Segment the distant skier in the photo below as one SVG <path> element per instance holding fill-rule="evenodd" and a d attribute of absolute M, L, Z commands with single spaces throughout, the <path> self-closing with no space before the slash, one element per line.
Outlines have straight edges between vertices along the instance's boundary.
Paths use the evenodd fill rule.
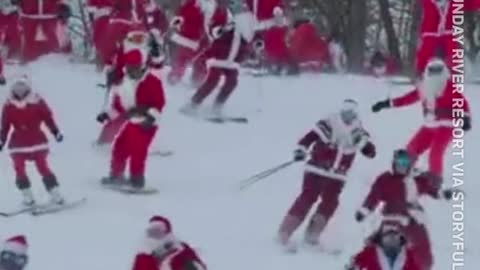
<path fill-rule="evenodd" d="M 336 210 L 339 203 L 339 197 L 346 183 L 349 171 L 353 164 L 357 151 L 361 151 L 363 155 L 369 158 L 374 158 L 376 154 L 376 149 L 367 132 L 364 128 L 359 117 L 358 106 L 355 101 L 349 99 L 344 101 L 339 112 L 317 122 L 314 128 L 299 140 L 299 146 L 294 155 L 297 161 L 306 160 L 310 152 L 310 157 L 305 168 L 302 191 L 293 204 L 281 224 L 278 234 L 279 242 L 288 249 L 295 249 L 290 240 L 292 235 L 305 219 L 312 206 L 321 198 L 321 202 L 311 218 L 306 230 L 305 243 L 314 246 L 318 245 L 320 235 Z"/>
<path fill-rule="evenodd" d="M 207 268 L 195 251 L 187 244 L 177 239 L 173 233 L 171 224 L 169 220 L 161 216 L 155 216 L 150 219 L 146 234 L 148 245 L 145 250 L 136 255 L 132 270 L 206 270 Z"/>
<path fill-rule="evenodd" d="M 416 159 L 429 149 L 429 170 L 433 174 L 441 181 L 443 174 L 443 163 L 446 150 L 453 137 L 452 131 L 454 127 L 454 113 L 454 109 L 460 110 L 463 109 L 465 115 L 458 115 L 459 120 L 455 120 L 466 131 L 471 130 L 471 117 L 468 102 L 464 95 L 453 89 L 453 84 L 450 78 L 450 73 L 446 63 L 442 59 L 435 57 L 428 64 L 423 75 L 422 80 L 416 88 L 402 96 L 377 102 L 372 107 L 372 111 L 376 113 L 384 109 L 408 106 L 416 103 L 421 102 L 423 108 L 424 122 L 422 126 L 414 135 L 410 140 L 407 146 L 407 151 Z"/>
<path fill-rule="evenodd" d="M 29 257 L 27 252 L 28 250 L 28 244 L 26 239 L 24 235 L 20 235 L 9 238 L 5 241 L 3 245 L 0 249 L 0 270 L 23 270 L 27 265 L 29 261 Z"/>
<path fill-rule="evenodd" d="M 221 118 L 224 105 L 237 86 L 238 82 L 240 64 L 245 58 L 250 49 L 251 42 L 253 41 L 255 31 L 254 26 L 255 21 L 251 12 L 245 11 L 245 6 L 232 6 L 233 22 L 224 26 L 220 26 L 214 30 L 215 39 L 206 54 L 210 57 L 207 61 L 208 71 L 207 76 L 187 105 L 182 108 L 182 112 L 188 115 L 196 115 L 200 106 L 207 97 L 214 91 L 221 81 L 222 77 L 224 78 L 223 85 L 220 86 L 220 90 L 215 99 L 213 109 L 213 116 Z"/>
<path fill-rule="evenodd" d="M 97 120 L 101 123 L 119 116 L 129 119 L 121 129 L 120 133 L 115 138 L 111 158 L 111 164 L 109 176 L 102 179 L 102 184 L 107 185 L 127 185 L 136 189 L 140 189 L 144 188 L 145 182 L 145 170 L 148 154 L 148 150 L 158 129 L 156 122 L 159 118 L 165 104 L 165 97 L 162 82 L 158 73 L 152 70 L 147 67 L 147 55 L 140 50 L 132 50 L 124 55 L 125 75 L 122 79 L 121 83 L 112 88 L 113 94 L 113 98 L 111 106 L 107 111 L 98 115 Z M 130 179 L 126 181 L 124 173 L 127 165 L 129 161 Z"/>
<path fill-rule="evenodd" d="M 345 270 L 388 270 L 392 269 L 403 270 L 423 270 L 417 266 L 414 255 L 414 251 L 408 247 L 407 237 L 403 234 L 402 227 L 400 224 L 389 222 L 385 222 L 370 240 L 367 242 L 365 247 L 357 254 L 353 258 L 349 265 L 345 267 Z"/>
<path fill-rule="evenodd" d="M 52 203 L 59 204 L 63 204 L 64 200 L 59 191 L 59 186 L 57 178 L 50 168 L 47 159 L 49 148 L 47 137 L 42 129 L 42 125 L 46 126 L 54 137 L 57 142 L 63 142 L 63 136 L 54 120 L 51 110 L 43 98 L 38 94 L 33 92 L 30 78 L 26 74 L 12 80 L 12 85 L 10 94 L 3 106 L 2 119 L 0 134 L 0 150 L 2 150 L 9 137 L 8 146 L 16 174 L 16 185 L 23 195 L 23 203 L 29 207 L 35 204 L 34 196 L 31 190 L 31 184 L 26 171 L 26 162 L 30 161 L 34 162 L 38 171 L 43 178 L 43 182 L 47 191 L 50 194 Z"/>
<path fill-rule="evenodd" d="M 373 212 L 383 202 L 382 214 L 383 218 L 396 220 L 403 225 L 411 247 L 415 251 L 413 255 L 421 268 L 425 270 L 431 269 L 433 262 L 433 257 L 426 224 L 426 217 L 424 209 L 419 200 L 421 196 L 428 196 L 435 199 L 451 199 L 453 190 L 441 190 L 438 182 L 427 173 L 423 173 L 415 170 L 413 166 L 414 160 L 405 150 L 396 150 L 392 162 L 392 168 L 378 176 L 372 186 L 365 200 L 361 209 L 356 212 L 356 219 L 359 223 L 364 220 L 366 216 Z"/>

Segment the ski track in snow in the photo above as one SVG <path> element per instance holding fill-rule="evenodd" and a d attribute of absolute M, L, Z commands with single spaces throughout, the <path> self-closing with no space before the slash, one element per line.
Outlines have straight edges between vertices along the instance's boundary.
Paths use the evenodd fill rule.
<path fill-rule="evenodd" d="M 168 158 L 151 157 L 148 164 L 147 183 L 160 189 L 160 194 L 153 196 L 127 196 L 100 189 L 97 180 L 108 172 L 108 156 L 92 151 L 91 144 L 101 128 L 94 120 L 102 105 L 104 91 L 95 86 L 103 78 L 94 72 L 94 67 L 80 64 L 72 65 L 59 56 L 49 56 L 25 68 L 6 67 L 7 77 L 24 69 L 31 74 L 35 89 L 43 95 L 52 107 L 66 140 L 61 144 L 52 143 L 51 165 L 58 176 L 63 193 L 71 200 L 87 195 L 89 201 L 81 208 L 41 217 L 23 216 L 0 220 L 0 239 L 19 233 L 26 234 L 30 242 L 30 269 L 77 270 L 130 269 L 133 256 L 142 243 L 142 234 L 149 217 L 154 214 L 162 214 L 170 218 L 178 236 L 197 248 L 211 270 L 273 269 L 278 270 L 305 269 L 341 270 L 351 254 L 359 248 L 368 226 L 356 225 L 353 215 L 366 193 L 373 178 L 390 165 L 392 151 L 404 145 L 422 121 L 420 105 L 373 115 L 369 111 L 370 105 L 376 100 L 408 90 L 408 86 L 391 86 L 378 79 L 349 75 L 303 75 L 297 78 L 260 78 L 242 77 L 239 86 L 226 107 L 231 115 L 246 115 L 251 119 L 248 125 L 219 125 L 192 120 L 178 113 L 179 109 L 194 92 L 186 87 L 170 87 L 166 84 L 168 103 L 153 147 L 175 151 L 175 155 Z M 302 166 L 298 164 L 271 177 L 242 192 L 238 190 L 239 181 L 269 167 L 290 159 L 298 139 L 320 118 L 337 109 L 342 100 L 347 97 L 357 99 L 360 103 L 365 125 L 370 131 L 378 147 L 378 157 L 372 161 L 359 157 L 352 171 L 348 186 L 342 195 L 340 208 L 324 234 L 323 241 L 330 247 L 340 247 L 345 251 L 338 257 L 306 251 L 293 256 L 282 253 L 274 243 L 275 234 L 281 219 L 299 191 L 302 181 Z M 479 264 L 480 219 L 475 216 L 480 199 L 475 196 L 480 186 L 475 176 L 480 175 L 480 167 L 475 165 L 480 152 L 480 143 L 473 138 L 479 138 L 480 86 L 468 86 L 467 91 L 474 117 L 473 129 L 466 137 L 466 222 L 466 270 L 475 270 Z M 427 200 L 427 205 L 437 270 L 451 269 L 452 232 L 450 203 Z M 15 189 L 13 173 L 8 156 L 3 152 L 0 156 L 0 175 L 1 209 L 9 209 L 18 206 L 20 195 Z M 39 177 L 30 167 L 31 179 L 38 199 L 47 199 Z M 448 154 L 446 164 L 448 177 L 453 159 Z M 302 235 L 300 230 L 295 237 L 300 240 Z"/>

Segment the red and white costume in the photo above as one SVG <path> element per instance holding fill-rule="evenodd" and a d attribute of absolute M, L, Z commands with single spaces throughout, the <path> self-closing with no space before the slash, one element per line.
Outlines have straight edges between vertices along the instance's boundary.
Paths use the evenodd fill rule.
<path fill-rule="evenodd" d="M 113 145 L 110 176 L 118 178 L 123 176 L 128 160 L 130 163 L 130 176 L 132 181 L 144 181 L 145 168 L 149 147 L 159 127 L 155 124 L 146 128 L 143 124 L 147 116 L 143 115 L 136 115 L 128 116 L 130 110 L 135 109 L 141 109 L 156 121 L 159 117 L 165 104 L 165 99 L 163 87 L 161 80 L 158 74 L 152 70 L 148 69 L 142 78 L 138 80 L 133 80 L 126 76 L 123 77 L 121 83 L 112 87 L 112 99 L 111 106 L 108 112 L 110 119 L 116 118 L 117 116 L 128 117 L 128 121 L 124 124 L 119 133 L 115 138 Z M 146 64 L 146 57 L 138 50 L 133 50 L 125 55 L 125 65 L 133 65 Z"/>
<path fill-rule="evenodd" d="M 176 239 L 172 231 L 171 222 L 161 216 L 153 216 L 150 220 L 147 232 L 148 241 L 150 244 L 145 251 L 137 253 L 132 270 L 183 270 L 187 269 L 194 270 L 207 270 L 206 266 L 195 251 L 187 244 Z"/>
<path fill-rule="evenodd" d="M 57 32 L 59 24 L 58 15 L 59 5 L 66 3 L 62 0 L 22 0 L 20 3 L 20 19 L 23 36 L 23 57 L 25 61 L 30 61 L 42 55 L 60 51 L 61 46 Z"/>
<path fill-rule="evenodd" d="M 426 216 L 423 208 L 418 199 L 423 195 L 426 195 L 436 199 L 440 197 L 439 187 L 438 183 L 427 174 L 422 174 L 415 171 L 407 175 L 403 175 L 387 171 L 377 177 L 366 198 L 360 211 L 364 215 L 368 215 L 378 207 L 380 203 L 384 203 L 382 211 L 383 220 L 399 222 L 404 228 L 407 238 L 415 252 L 414 255 L 417 262 L 424 269 L 431 269 L 433 262 L 433 258 L 431 245 L 426 226 Z"/>
<path fill-rule="evenodd" d="M 464 117 L 469 117 L 470 113 L 468 102 L 462 93 L 455 90 L 448 74 L 445 74 L 444 83 L 439 84 L 436 80 L 425 76 L 421 84 L 416 88 L 402 96 L 391 99 L 390 102 L 391 107 L 399 107 L 408 106 L 420 102 L 423 108 L 424 122 L 423 126 L 418 130 L 410 140 L 407 146 L 407 151 L 416 158 L 422 154 L 429 150 L 429 170 L 438 177 L 443 177 L 443 161 L 446 150 L 453 137 L 452 132 L 454 127 L 453 122 L 453 109 L 459 110 L 462 109 L 465 113 Z"/>
<path fill-rule="evenodd" d="M 175 50 L 172 57 L 172 69 L 168 76 L 168 79 L 171 84 L 176 84 L 181 80 L 187 67 L 199 53 L 201 49 L 201 42 L 206 36 L 205 26 L 206 17 L 209 12 L 201 3 L 201 0 L 185 0 L 177 11 L 175 16 L 171 22 L 171 26 L 175 29 L 170 39 L 176 46 Z"/>
<path fill-rule="evenodd" d="M 294 61 L 298 63 L 303 70 L 316 71 L 320 71 L 324 66 L 328 59 L 328 44 L 323 38 L 317 35 L 315 25 L 309 22 L 307 23 L 302 23 L 296 27 L 290 37 L 289 42 L 290 53 Z"/>
<path fill-rule="evenodd" d="M 287 244 L 291 236 L 303 222 L 313 205 L 321 198 L 321 202 L 312 217 L 307 228 L 306 240 L 312 243 L 317 242 L 321 233 L 336 210 L 339 203 L 339 197 L 347 179 L 347 175 L 353 164 L 357 152 L 361 151 L 363 155 L 372 158 L 376 155 L 375 145 L 370 141 L 368 133 L 364 129 L 361 122 L 357 119 L 352 123 L 347 125 L 341 117 L 339 112 L 317 122 L 314 128 L 298 141 L 299 151 L 306 153 L 310 150 L 310 158 L 307 162 L 304 173 L 302 190 L 289 210 L 279 229 L 279 237 L 282 244 Z"/>
<path fill-rule="evenodd" d="M 287 36 L 288 32 L 287 21 L 285 14 L 285 6 L 283 0 L 246 0 L 246 3 L 251 11 L 254 15 L 257 21 L 256 30 L 262 35 L 265 47 L 264 50 L 267 59 L 270 63 L 278 65 L 287 65 L 291 63 L 291 59 L 290 52 L 286 43 Z"/>
<path fill-rule="evenodd" d="M 244 60 L 248 53 L 254 33 L 253 27 L 248 29 L 248 19 L 245 19 L 245 27 L 241 27 L 240 21 L 238 21 L 235 27 L 232 23 L 221 28 L 221 33 L 212 44 L 206 53 L 208 58 L 207 62 L 208 74 L 204 81 L 197 90 L 190 103 L 194 106 L 201 104 L 211 93 L 217 86 L 223 76 L 225 78 L 223 86 L 221 86 L 220 91 L 215 100 L 215 105 L 221 107 L 227 100 L 237 86 L 240 64 Z M 237 16 L 246 16 L 241 18 L 248 18 L 248 14 L 245 13 Z"/>
<path fill-rule="evenodd" d="M 25 190 L 30 188 L 30 182 L 26 170 L 26 162 L 30 160 L 34 162 L 38 171 L 43 178 L 44 184 L 49 191 L 59 185 L 54 174 L 48 165 L 47 158 L 49 151 L 48 139 L 42 128 L 44 124 L 55 137 L 61 135 L 49 106 L 42 97 L 35 93 L 29 92 L 26 96 L 21 99 L 17 99 L 13 94 L 7 99 L 3 107 L 0 135 L 0 141 L 2 145 L 8 141 L 8 147 L 13 163 L 16 175 L 17 187 L 21 190 Z M 30 87 L 31 83 L 26 75 L 14 79 L 13 83 L 22 83 Z"/>
<path fill-rule="evenodd" d="M 102 58 L 102 45 L 105 41 L 106 34 L 105 34 L 108 29 L 110 17 L 113 11 L 113 0 L 88 0 L 87 5 L 87 10 L 90 19 L 92 23 L 92 31 L 93 29 L 92 37 L 92 41 L 100 61 L 103 63 L 107 60 Z"/>
<path fill-rule="evenodd" d="M 6 47 L 7 51 L 7 58 L 18 56 L 20 55 L 21 43 L 21 35 L 20 31 L 19 22 L 18 7 L 10 3 L 10 1 L 3 1 L 0 5 L 0 45 Z"/>

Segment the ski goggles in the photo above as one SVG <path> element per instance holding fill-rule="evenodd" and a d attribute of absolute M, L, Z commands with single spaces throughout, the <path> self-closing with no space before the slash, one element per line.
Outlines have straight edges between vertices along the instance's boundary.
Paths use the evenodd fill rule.
<path fill-rule="evenodd" d="M 404 172 L 410 169 L 412 165 L 412 162 L 410 158 L 406 156 L 401 156 L 396 158 L 395 159 L 394 163 L 396 170 L 398 170 Z"/>

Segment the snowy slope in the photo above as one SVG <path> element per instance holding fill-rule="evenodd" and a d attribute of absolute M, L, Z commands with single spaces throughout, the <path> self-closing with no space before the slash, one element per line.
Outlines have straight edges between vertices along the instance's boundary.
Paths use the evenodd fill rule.
<path fill-rule="evenodd" d="M 369 113 L 369 107 L 376 100 L 408 90 L 403 86 L 388 86 L 380 80 L 346 75 L 304 75 L 298 78 L 242 78 L 237 92 L 232 97 L 229 107 L 231 114 L 247 114 L 252 122 L 247 125 L 218 125 L 191 120 L 176 112 L 193 92 L 184 87 L 168 88 L 168 104 L 154 148 L 176 151 L 175 157 L 167 158 L 151 157 L 148 169 L 148 184 L 160 188 L 161 194 L 150 197 L 128 197 L 100 189 L 97 180 L 108 172 L 108 157 L 92 150 L 90 146 L 100 129 L 94 118 L 102 106 L 103 92 L 94 85 L 102 80 L 90 66 L 68 64 L 66 60 L 54 56 L 42 60 L 28 68 L 37 89 L 47 98 L 66 137 L 65 143 L 53 145 L 51 163 L 61 182 L 63 191 L 69 198 L 88 197 L 88 204 L 75 210 L 37 218 L 26 216 L 0 220 L 0 239 L 16 233 L 25 233 L 31 241 L 31 264 L 29 269 L 80 270 L 129 269 L 133 254 L 141 242 L 142 231 L 149 217 L 155 213 L 169 216 L 178 235 L 197 247 L 211 270 L 230 270 L 263 269 L 268 270 L 321 269 L 330 270 L 341 269 L 351 253 L 358 249 L 367 227 L 357 226 L 352 215 L 368 190 L 371 179 L 388 166 L 392 151 L 405 143 L 421 122 L 419 106 L 375 115 Z M 339 258 L 311 252 L 304 252 L 292 256 L 281 254 L 273 242 L 278 225 L 300 188 L 303 166 L 297 165 L 274 176 L 244 192 L 238 192 L 238 182 L 256 172 L 290 159 L 297 140 L 319 118 L 338 108 L 340 102 L 347 97 L 353 97 L 361 103 L 365 125 L 369 128 L 379 147 L 379 156 L 372 161 L 359 158 L 352 172 L 351 182 L 342 196 L 341 206 L 324 237 L 325 243 L 343 249 L 344 253 Z M 468 192 L 466 217 L 467 265 L 464 269 L 475 270 L 479 264 L 480 218 L 474 216 L 480 200 L 476 195 L 480 187 L 475 176 L 480 175 L 480 167 L 475 165 L 480 153 L 479 132 L 480 123 L 476 120 L 473 131 L 467 136 L 467 172 L 466 183 Z M 451 269 L 451 208 L 448 203 L 427 201 L 438 270 Z M 8 209 L 16 206 L 21 198 L 14 188 L 13 174 L 8 156 L 2 153 L 0 160 L 0 209 Z M 480 115 L 480 88 L 471 86 L 468 91 L 474 115 Z M 41 197 L 45 197 L 39 177 L 31 171 L 36 193 Z M 18 72 L 18 68 L 7 67 L 7 75 Z"/>

